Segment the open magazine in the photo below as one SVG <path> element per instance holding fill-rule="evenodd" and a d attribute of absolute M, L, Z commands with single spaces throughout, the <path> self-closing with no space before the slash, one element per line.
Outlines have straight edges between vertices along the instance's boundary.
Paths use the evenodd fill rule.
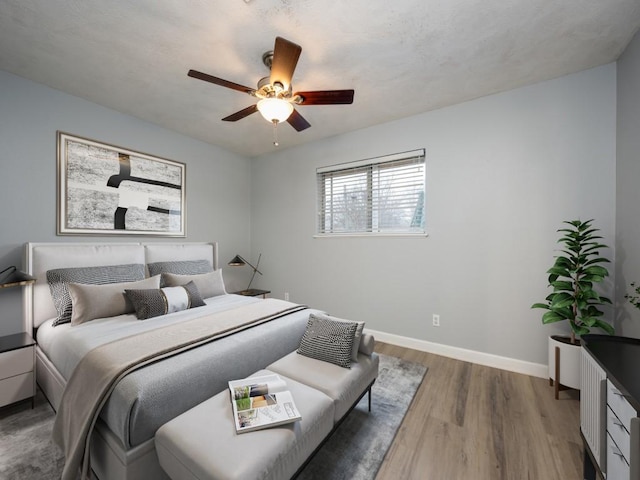
<path fill-rule="evenodd" d="M 229 382 L 236 429 L 237 433 L 242 433 L 293 422 L 300 420 L 301 416 L 285 383 L 280 376 L 273 374 L 264 376 L 254 377 Z"/>

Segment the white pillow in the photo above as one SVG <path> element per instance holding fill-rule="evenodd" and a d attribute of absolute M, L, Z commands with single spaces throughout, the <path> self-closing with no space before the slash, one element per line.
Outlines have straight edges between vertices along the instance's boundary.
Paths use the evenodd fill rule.
<path fill-rule="evenodd" d="M 183 286 L 192 281 L 193 281 L 203 299 L 226 294 L 221 268 L 210 273 L 196 274 L 188 274 L 162 273 L 162 280 L 164 285 L 169 287 L 178 286 Z"/>
<path fill-rule="evenodd" d="M 161 276 L 157 275 L 143 280 L 132 282 L 113 283 L 100 285 L 69 283 L 68 288 L 72 303 L 71 326 L 78 325 L 99 318 L 105 318 L 134 312 L 134 307 L 125 294 L 124 289 L 144 289 L 159 288 Z"/>

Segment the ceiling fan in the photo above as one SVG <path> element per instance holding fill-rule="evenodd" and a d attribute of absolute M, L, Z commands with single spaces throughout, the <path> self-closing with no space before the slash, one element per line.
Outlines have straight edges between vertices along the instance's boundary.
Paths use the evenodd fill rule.
<path fill-rule="evenodd" d="M 271 71 L 270 75 L 259 80 L 256 89 L 237 84 L 211 75 L 194 70 L 189 70 L 188 76 L 245 93 L 260 99 L 257 103 L 223 118 L 223 121 L 235 122 L 252 114 L 259 111 L 266 120 L 273 123 L 274 127 L 285 120 L 298 132 L 306 129 L 311 126 L 303 116 L 293 106 L 345 104 L 352 104 L 355 90 L 335 90 L 292 92 L 291 80 L 301 52 L 302 48 L 298 45 L 281 37 L 276 37 L 274 50 L 263 53 L 262 61 Z M 277 138 L 273 143 L 277 145 Z"/>

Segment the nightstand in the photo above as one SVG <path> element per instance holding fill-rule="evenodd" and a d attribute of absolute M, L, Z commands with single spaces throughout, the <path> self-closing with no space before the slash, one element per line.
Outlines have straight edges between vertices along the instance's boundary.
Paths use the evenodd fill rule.
<path fill-rule="evenodd" d="M 35 341 L 27 333 L 19 333 L 0 337 L 0 407 L 28 398 L 32 398 L 32 408 L 35 394 Z"/>
<path fill-rule="evenodd" d="M 232 292 L 234 294 L 254 297 L 261 296 L 265 299 L 267 294 L 271 293 L 271 291 L 267 290 L 253 289 L 249 289 L 247 290 Z"/>

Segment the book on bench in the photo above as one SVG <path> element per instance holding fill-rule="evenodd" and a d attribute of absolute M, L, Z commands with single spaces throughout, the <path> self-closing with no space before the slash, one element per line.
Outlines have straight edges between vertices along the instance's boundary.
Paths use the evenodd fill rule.
<path fill-rule="evenodd" d="M 255 377 L 229 382 L 235 424 L 237 433 L 242 433 L 294 422 L 300 420 L 301 416 L 284 381 L 278 374 Z"/>

